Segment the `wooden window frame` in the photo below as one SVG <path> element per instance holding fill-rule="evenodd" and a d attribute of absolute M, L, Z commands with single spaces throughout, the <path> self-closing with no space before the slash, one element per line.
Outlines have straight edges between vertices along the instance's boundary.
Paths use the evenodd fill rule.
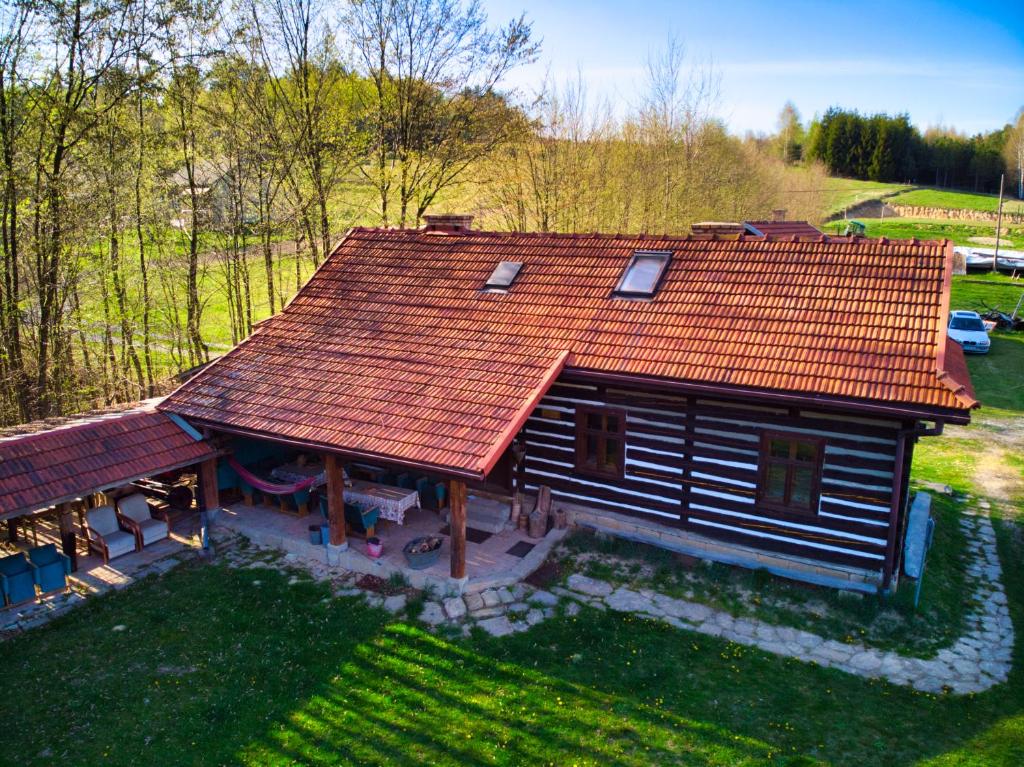
<path fill-rule="evenodd" d="M 762 434 L 758 459 L 758 474 L 757 503 L 760 508 L 784 514 L 794 515 L 800 517 L 815 517 L 819 514 L 822 475 L 824 462 L 825 438 L 777 431 L 767 431 Z M 810 467 L 813 471 L 809 506 L 805 508 L 792 505 L 791 498 L 794 467 Z M 786 477 L 784 498 L 781 503 L 777 500 L 766 495 L 769 468 L 773 465 L 786 465 Z M 794 457 L 796 443 L 813 445 L 817 454 L 814 462 L 799 461 Z M 770 449 L 772 440 L 790 442 L 790 457 L 786 458 L 772 457 Z"/>
<path fill-rule="evenodd" d="M 575 472 L 586 476 L 605 479 L 624 479 L 624 474 L 626 427 L 626 414 L 624 410 L 612 407 L 592 406 L 577 406 L 575 414 Z M 613 472 L 589 465 L 586 460 L 586 439 L 589 435 L 598 439 L 598 454 L 604 453 L 604 442 L 610 437 L 618 439 L 617 471 Z M 592 429 L 587 426 L 587 416 L 596 414 L 603 417 L 612 416 L 618 418 L 618 428 L 616 432 Z"/>

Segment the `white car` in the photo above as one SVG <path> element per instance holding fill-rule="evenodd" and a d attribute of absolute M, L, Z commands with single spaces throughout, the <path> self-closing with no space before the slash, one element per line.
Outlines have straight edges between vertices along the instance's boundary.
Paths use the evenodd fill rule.
<path fill-rule="evenodd" d="M 961 345 L 965 353 L 976 353 L 983 354 L 988 352 L 990 348 L 990 340 L 983 321 L 977 312 L 959 310 L 951 312 L 947 328 L 947 333 L 949 337 Z"/>

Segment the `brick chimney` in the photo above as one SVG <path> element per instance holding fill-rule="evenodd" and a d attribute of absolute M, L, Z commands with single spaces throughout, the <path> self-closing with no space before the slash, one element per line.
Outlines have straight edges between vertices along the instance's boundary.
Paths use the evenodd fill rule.
<path fill-rule="evenodd" d="M 774 209 L 772 212 L 772 222 L 782 222 L 786 221 L 787 209 Z"/>
<path fill-rule="evenodd" d="M 744 234 L 746 230 L 744 224 L 737 222 L 729 222 L 705 221 L 691 224 L 691 230 L 694 235 L 706 235 L 710 234 L 719 235 L 730 235 L 735 236 Z"/>
<path fill-rule="evenodd" d="M 471 226 L 474 216 L 469 214 L 428 214 L 423 216 L 425 222 L 424 231 L 427 232 L 454 234 L 467 232 L 471 230 Z"/>

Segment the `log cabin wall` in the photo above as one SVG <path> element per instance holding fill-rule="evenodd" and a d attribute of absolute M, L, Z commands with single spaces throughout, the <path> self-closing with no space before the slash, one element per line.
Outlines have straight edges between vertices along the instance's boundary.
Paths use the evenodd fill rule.
<path fill-rule="evenodd" d="M 549 391 L 523 427 L 527 445 L 526 472 L 528 491 L 546 483 L 557 499 L 589 508 L 640 517 L 714 539 L 878 574 L 884 569 L 899 429 L 909 424 L 864 417 L 712 399 L 701 396 L 686 397 L 582 383 L 563 376 Z M 762 508 L 757 500 L 761 438 L 766 431 L 820 439 L 824 447 L 817 514 L 788 514 Z M 625 414 L 625 457 L 623 479 L 596 477 L 576 472 L 576 409 L 581 406 L 616 408 Z"/>

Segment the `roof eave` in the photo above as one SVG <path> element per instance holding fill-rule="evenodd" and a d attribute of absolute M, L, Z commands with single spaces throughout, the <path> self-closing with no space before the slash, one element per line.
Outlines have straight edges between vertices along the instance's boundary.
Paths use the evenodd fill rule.
<path fill-rule="evenodd" d="M 954 424 L 966 424 L 970 422 L 970 409 L 960 410 L 908 403 L 874 401 L 788 391 L 770 390 L 724 384 L 704 384 L 672 379 L 567 367 L 565 372 L 574 378 L 593 382 L 659 388 L 681 393 L 749 399 L 781 405 L 821 408 L 908 420 L 938 421 Z"/>
<path fill-rule="evenodd" d="M 454 478 L 472 481 L 480 481 L 486 478 L 486 474 L 478 470 L 399 458 L 376 452 L 350 449 L 331 444 L 299 439 L 263 431 L 244 428 L 178 413 L 192 424 L 217 432 L 265 440 L 302 449 L 334 454 L 351 460 L 376 462 L 445 475 Z"/>

